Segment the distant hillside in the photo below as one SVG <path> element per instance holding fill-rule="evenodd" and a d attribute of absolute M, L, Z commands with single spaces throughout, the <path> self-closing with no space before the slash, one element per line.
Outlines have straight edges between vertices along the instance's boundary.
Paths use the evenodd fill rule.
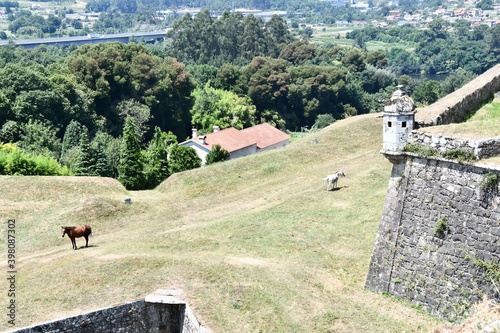
<path fill-rule="evenodd" d="M 297 140 L 287 147 L 173 175 L 153 191 L 128 192 L 115 180 L 99 178 L 0 177 L 2 216 L 16 219 L 16 238 L 18 250 L 17 309 L 17 327 L 53 319 L 142 297 L 159 288 L 181 287 L 186 293 L 186 300 L 204 325 L 216 332 L 415 332 L 429 331 L 438 321 L 400 301 L 364 290 L 364 283 L 385 197 L 391 166 L 380 154 L 382 127 L 381 115 L 369 114 L 339 121 L 320 131 Z M 60 225 L 90 224 L 94 232 L 89 247 L 73 251 L 69 239 L 61 238 Z M 339 190 L 327 191 L 323 177 L 340 169 L 344 170 L 346 177 L 339 180 Z M 132 205 L 123 205 L 123 198 L 132 198 Z M 6 260 L 1 260 L 0 269 L 7 271 Z M 11 329 L 3 319 L 0 329 Z M 6 279 L 2 279 L 1 289 L 6 290 Z M 1 239 L 4 254 L 6 246 L 3 235 Z M 77 245 L 82 246 L 85 242 L 78 238 Z M 6 234 L 5 223 L 0 232 Z"/>

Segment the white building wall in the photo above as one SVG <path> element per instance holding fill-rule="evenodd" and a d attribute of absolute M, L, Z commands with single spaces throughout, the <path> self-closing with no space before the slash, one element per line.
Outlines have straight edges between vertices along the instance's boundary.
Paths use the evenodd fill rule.
<path fill-rule="evenodd" d="M 270 150 L 284 147 L 288 145 L 289 143 L 289 139 L 282 141 L 273 145 L 263 148 L 258 150 L 258 152 Z"/>
<path fill-rule="evenodd" d="M 257 152 L 257 148 L 256 144 L 253 144 L 253 145 L 234 151 L 230 153 L 230 159 L 233 159 L 249 155 L 253 154 Z"/>
<path fill-rule="evenodd" d="M 414 115 L 389 114 L 385 113 L 383 117 L 383 126 L 384 130 L 383 137 L 383 151 L 401 151 L 404 147 L 406 143 L 409 133 L 413 130 Z"/>

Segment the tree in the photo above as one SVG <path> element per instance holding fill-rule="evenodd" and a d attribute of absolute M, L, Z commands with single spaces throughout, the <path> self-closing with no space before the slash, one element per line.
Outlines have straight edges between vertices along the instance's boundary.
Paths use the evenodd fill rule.
<path fill-rule="evenodd" d="M 318 129 L 322 129 L 335 122 L 335 118 L 330 114 L 319 114 L 316 119 L 316 121 L 314 125 L 314 128 Z"/>
<path fill-rule="evenodd" d="M 135 130 L 137 134 L 141 143 L 143 140 L 145 135 L 149 128 L 148 123 L 151 118 L 150 108 L 146 105 L 142 104 L 137 101 L 133 99 L 128 99 L 118 103 L 117 108 L 118 114 L 124 119 L 129 116 L 133 119 L 133 122 L 136 127 Z"/>
<path fill-rule="evenodd" d="M 441 96 L 441 88 L 439 82 L 432 80 L 424 80 L 416 87 L 412 97 L 415 102 L 421 103 L 423 105 L 427 105 L 433 103 L 438 100 Z"/>
<path fill-rule="evenodd" d="M 286 107 L 286 98 L 288 91 L 288 86 L 290 83 L 289 75 L 286 68 L 291 65 L 288 61 L 281 59 L 274 59 L 262 57 L 256 57 L 245 67 L 244 72 L 247 77 L 248 94 L 256 107 L 258 112 L 268 109 L 278 111 L 282 116 L 285 111 L 283 111 Z"/>
<path fill-rule="evenodd" d="M 243 19 L 243 25 L 242 38 L 240 47 L 241 53 L 242 58 L 249 62 L 252 59 L 257 56 L 266 56 L 267 47 L 266 40 L 264 34 L 264 28 L 262 20 L 256 18 L 254 15 L 250 14 Z"/>
<path fill-rule="evenodd" d="M 225 10 L 220 19 L 215 22 L 216 28 L 218 35 L 218 41 L 220 52 L 218 61 L 224 66 L 226 64 L 242 63 L 241 56 L 240 47 L 242 40 L 241 32 L 243 31 L 243 15 L 240 13 L 230 13 Z"/>
<path fill-rule="evenodd" d="M 365 69 L 364 54 L 362 50 L 358 48 L 352 48 L 347 51 L 342 59 L 342 62 L 345 67 L 350 71 L 355 73 L 357 72 L 361 72 Z"/>
<path fill-rule="evenodd" d="M 172 58 L 163 59 L 152 55 L 144 46 L 134 43 L 129 44 L 111 43 L 84 45 L 72 52 L 67 61 L 69 71 L 92 92 L 94 106 L 96 115 L 106 120 L 105 128 L 111 135 L 118 136 L 122 131 L 120 119 L 117 108 L 118 102 L 133 99 L 149 108 L 152 118 L 150 126 L 158 126 L 164 131 L 171 131 L 180 137 L 184 137 L 190 132 L 190 125 L 189 110 L 192 106 L 191 93 L 194 88 L 195 84 L 191 76 L 187 73 L 183 64 Z"/>
<path fill-rule="evenodd" d="M 217 144 L 213 146 L 211 151 L 207 154 L 206 159 L 206 165 L 224 161 L 229 160 L 230 156 L 230 153 L 219 145 L 220 144 Z"/>
<path fill-rule="evenodd" d="M 460 88 L 464 85 L 476 77 L 474 74 L 467 71 L 461 70 L 455 72 L 450 75 L 441 83 L 441 87 L 443 95 L 447 95 Z"/>
<path fill-rule="evenodd" d="M 290 44 L 294 39 L 291 34 L 286 23 L 282 18 L 277 15 L 273 15 L 271 19 L 265 23 L 265 36 L 267 41 L 268 47 L 268 51 L 267 55 L 275 58 L 279 56 L 282 48 L 286 45 Z"/>
<path fill-rule="evenodd" d="M 114 168 L 117 168 L 113 163 L 113 156 L 118 155 L 117 159 L 119 162 L 119 149 L 113 149 L 113 143 L 118 140 L 115 139 L 108 134 L 98 131 L 91 142 L 91 149 L 93 156 L 94 163 L 93 172 L 97 175 L 103 177 L 110 177 L 114 176 Z"/>
<path fill-rule="evenodd" d="M 492 10 L 493 8 L 493 0 L 480 0 L 477 4 L 477 8 L 478 8 L 482 10 Z"/>
<path fill-rule="evenodd" d="M 118 167 L 118 180 L 129 190 L 135 190 L 142 189 L 144 185 L 143 162 L 139 138 L 136 132 L 136 126 L 132 117 L 128 115 L 125 120 L 121 149 L 120 159 Z"/>
<path fill-rule="evenodd" d="M 211 86 L 217 89 L 220 89 L 228 91 L 232 91 L 237 94 L 241 96 L 246 94 L 247 89 L 244 82 L 244 77 L 241 68 L 230 64 L 223 64 L 218 70 L 215 79 L 211 82 Z"/>
<path fill-rule="evenodd" d="M 0 130 L 0 142 L 11 143 L 19 141 L 21 137 L 22 131 L 22 127 L 18 122 L 10 120 L 9 120 L 4 123 L 3 124 Z"/>
<path fill-rule="evenodd" d="M 371 52 L 366 53 L 366 63 L 380 69 L 386 68 L 388 64 L 388 61 L 384 53 L 379 51 L 375 51 Z"/>
<path fill-rule="evenodd" d="M 195 102 L 191 111 L 192 119 L 192 125 L 202 132 L 207 133 L 212 131 L 213 126 L 218 125 L 221 129 L 231 127 L 241 129 L 255 125 L 256 109 L 247 96 L 241 97 L 232 92 L 211 88 L 207 83 L 204 88 L 195 90 L 193 94 L 195 98 Z"/>
<path fill-rule="evenodd" d="M 113 0 L 112 2 L 111 0 L 111 5 L 117 8 L 121 13 L 125 13 L 132 14 L 136 12 L 138 6 L 136 0 Z"/>
<path fill-rule="evenodd" d="M 168 152 L 167 148 L 169 143 L 168 134 L 161 131 L 159 127 L 155 127 L 153 138 L 151 140 L 145 153 L 145 180 L 148 188 L 154 188 L 164 180 L 169 177 L 170 174 L 168 160 Z"/>
<path fill-rule="evenodd" d="M 33 120 L 30 119 L 27 123 L 22 126 L 22 132 L 21 139 L 19 142 L 19 147 L 28 153 L 39 155 L 50 156 L 58 160 L 61 150 L 61 140 L 56 136 L 56 131 L 50 124 L 45 121 Z"/>
<path fill-rule="evenodd" d="M 485 36 L 485 40 L 489 52 L 497 55 L 497 59 L 500 60 L 500 24 L 496 24 L 496 25 L 486 31 Z"/>
<path fill-rule="evenodd" d="M 93 157 L 93 153 L 91 148 L 87 130 L 83 130 L 80 136 L 80 140 L 77 152 L 76 159 L 73 169 L 74 175 L 79 176 L 92 176 L 97 175 L 94 170 L 95 165 L 95 161 Z"/>
<path fill-rule="evenodd" d="M 302 65 L 309 60 L 311 60 L 315 55 L 316 48 L 312 45 L 305 41 L 298 41 L 285 45 L 279 55 L 279 58 L 284 59 L 296 65 Z"/>
<path fill-rule="evenodd" d="M 171 145 L 170 155 L 168 163 L 169 163 L 170 174 L 184 171 L 200 167 L 202 162 L 192 147 L 181 146 L 177 144 Z"/>
<path fill-rule="evenodd" d="M 71 168 L 75 162 L 74 158 L 77 156 L 71 152 L 80 145 L 80 142 L 82 135 L 86 130 L 78 121 L 72 120 L 66 128 L 65 133 L 63 137 L 60 157 L 60 161 L 65 165 Z"/>

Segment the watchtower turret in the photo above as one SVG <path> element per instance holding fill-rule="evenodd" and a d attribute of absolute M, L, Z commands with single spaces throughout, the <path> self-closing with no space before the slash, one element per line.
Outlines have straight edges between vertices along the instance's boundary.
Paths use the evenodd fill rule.
<path fill-rule="evenodd" d="M 414 124 L 415 106 L 412 99 L 404 92 L 401 85 L 399 85 L 397 90 L 393 93 L 390 99 L 384 107 L 383 120 L 383 152 L 395 152 L 400 151 L 405 147 L 409 133 L 414 129 Z"/>

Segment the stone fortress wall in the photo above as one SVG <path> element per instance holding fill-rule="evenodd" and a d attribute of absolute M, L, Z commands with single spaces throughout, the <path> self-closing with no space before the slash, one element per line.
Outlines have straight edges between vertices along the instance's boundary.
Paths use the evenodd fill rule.
<path fill-rule="evenodd" d="M 467 138 L 462 138 L 448 137 L 436 134 L 430 133 L 413 131 L 409 137 L 408 142 L 437 149 L 441 153 L 454 149 L 470 149 L 474 154 L 476 160 L 478 160 L 500 155 L 500 137 L 494 138 L 476 140 Z"/>
<path fill-rule="evenodd" d="M 36 333 L 40 332 L 49 333 L 67 332 L 72 333 L 106 333 L 110 332 L 121 333 L 209 333 L 207 329 L 200 324 L 187 304 L 176 297 L 180 294 L 180 290 L 159 290 L 144 299 L 106 308 L 101 309 L 75 316 L 45 323 L 12 331 L 12 333 Z"/>
<path fill-rule="evenodd" d="M 418 112 L 415 116 L 415 120 L 419 127 L 425 127 L 437 125 L 444 125 L 452 123 L 458 123 L 464 120 L 470 112 L 492 97 L 494 93 L 500 91 L 500 64 L 498 64 L 454 92 L 442 98 L 428 107 L 422 112 Z"/>
<path fill-rule="evenodd" d="M 385 203 L 366 281 L 366 287 L 374 291 L 385 292 L 408 300 L 433 314 L 450 319 L 466 315 L 471 305 L 481 300 L 484 295 L 500 301 L 498 274 L 500 267 L 500 167 L 481 165 L 481 160 L 474 163 L 462 163 L 438 157 L 423 157 L 412 153 L 383 151 L 393 166 Z M 500 64 L 479 77 L 456 94 L 465 94 L 446 99 L 457 101 L 453 105 L 440 101 L 429 107 L 431 114 L 425 115 L 426 110 L 415 115 L 416 122 L 422 127 L 429 126 L 428 120 L 437 119 L 442 123 L 462 119 L 465 113 L 490 99 L 494 93 L 500 90 Z M 500 138 L 476 141 L 460 138 L 449 138 L 413 131 L 407 141 L 425 145 L 443 151 L 455 148 L 469 148 L 474 150 L 476 159 L 500 155 Z M 440 113 L 435 111 L 444 105 Z M 458 113 L 454 116 L 450 110 L 454 110 Z"/>

